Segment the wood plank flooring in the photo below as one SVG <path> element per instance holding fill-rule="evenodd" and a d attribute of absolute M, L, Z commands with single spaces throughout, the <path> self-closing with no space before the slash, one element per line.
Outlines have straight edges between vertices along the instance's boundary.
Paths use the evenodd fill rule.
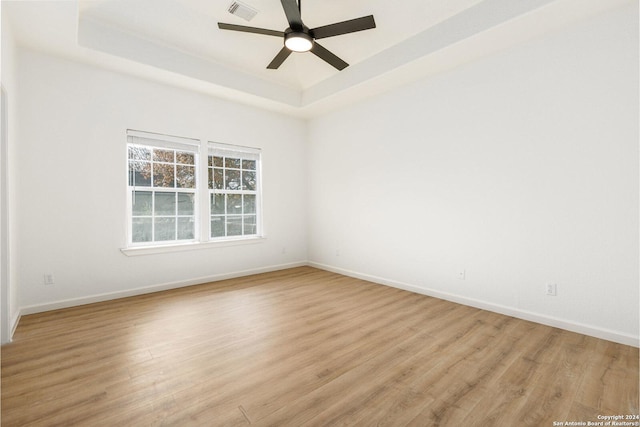
<path fill-rule="evenodd" d="M 281 271 L 23 317 L 11 344 L 2 347 L 1 426 L 354 426 L 553 426 L 553 421 L 598 421 L 598 415 L 638 414 L 638 349 L 306 267 Z"/>

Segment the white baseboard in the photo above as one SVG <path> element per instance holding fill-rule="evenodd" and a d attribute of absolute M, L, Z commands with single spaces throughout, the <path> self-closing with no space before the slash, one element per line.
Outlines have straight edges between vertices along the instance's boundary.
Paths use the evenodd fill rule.
<path fill-rule="evenodd" d="M 417 286 L 393 280 L 315 262 L 300 261 L 291 263 L 264 267 L 178 281 L 127 290 L 82 297 L 23 307 L 12 321 L 11 337 L 15 331 L 21 316 L 36 313 L 128 297 L 228 279 L 304 266 L 309 266 L 368 281 L 461 304 L 518 318 L 606 340 L 636 347 L 640 347 L 640 338 L 615 331 L 574 322 L 537 313 L 466 297 Z"/>
<path fill-rule="evenodd" d="M 300 261 L 291 263 L 263 267 L 208 276 L 179 281 L 169 282 L 161 284 L 127 290 L 113 292 L 63 300 L 47 303 L 28 306 L 21 308 L 20 314 L 25 315 L 94 303 L 139 295 L 190 286 L 257 274 L 270 272 L 308 265 L 306 261 Z"/>
<path fill-rule="evenodd" d="M 537 313 L 466 297 L 417 286 L 393 280 L 319 263 L 309 261 L 307 265 L 320 269 L 376 283 L 457 303 L 521 319 L 578 333 L 630 346 L 640 347 L 640 338 L 615 331 L 583 324 Z"/>
<path fill-rule="evenodd" d="M 18 325 L 22 314 L 22 310 L 18 310 L 13 319 L 11 319 L 10 330 L 9 341 L 10 343 L 13 338 L 14 334 Z"/>

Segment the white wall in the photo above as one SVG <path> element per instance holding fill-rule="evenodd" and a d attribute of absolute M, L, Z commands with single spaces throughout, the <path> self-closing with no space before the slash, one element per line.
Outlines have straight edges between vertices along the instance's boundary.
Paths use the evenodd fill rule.
<path fill-rule="evenodd" d="M 20 304 L 26 313 L 86 301 L 102 294 L 125 295 L 138 288 L 160 285 L 174 286 L 202 281 L 248 271 L 262 271 L 305 262 L 307 258 L 306 213 L 306 162 L 306 126 L 303 121 L 287 117 L 25 50 L 21 50 L 19 58 L 20 118 L 20 140 L 17 165 L 19 204 Z M 149 131 L 263 148 L 264 227 L 268 237 L 262 243 L 174 253 L 128 257 L 121 253 L 126 237 L 126 129 Z M 53 273 L 56 283 L 50 287 L 43 284 L 44 273 Z"/>
<path fill-rule="evenodd" d="M 16 49 L 7 14 L 2 12 L 1 33 L 1 61 L 0 80 L 5 96 L 5 108 L 6 128 L 2 130 L 7 137 L 0 156 L 0 179 L 2 179 L 2 195 L 0 203 L 0 222 L 2 243 L 0 251 L 0 276 L 2 292 L 2 312 L 1 317 L 2 343 L 8 342 L 12 330 L 16 325 L 20 311 L 19 307 L 18 294 L 19 273 L 17 267 L 18 256 L 17 251 L 17 240 L 18 232 L 16 218 L 16 185 L 17 181 L 15 161 L 18 138 L 16 113 L 17 107 L 16 60 Z"/>
<path fill-rule="evenodd" d="M 639 279 L 638 216 L 638 18 L 637 1 L 624 7 L 426 81 L 421 81 L 311 122 L 309 132 L 310 262 L 322 267 L 535 320 L 638 345 Z M 556 297 L 545 296 L 545 283 L 557 283 Z M 465 281 L 456 277 L 463 268 L 466 272 Z"/>
<path fill-rule="evenodd" d="M 11 240 L 13 284 L 20 284 L 14 308 L 30 312 L 136 292 L 145 287 L 169 287 L 249 271 L 261 271 L 310 261 L 314 265 L 623 342 L 638 344 L 638 170 L 638 13 L 636 4 L 501 53 L 306 123 L 299 120 L 20 49 L 15 73 L 20 99 L 16 102 L 16 87 L 9 87 L 13 185 Z M 128 257 L 118 250 L 125 245 L 126 128 L 261 147 L 264 154 L 265 225 L 268 236 L 264 243 L 168 254 Z M 544 296 L 545 283 L 558 283 L 558 297 Z M 54 273 L 56 285 L 43 286 L 44 273 Z M 6 41 L 3 33 L 3 86 Z M 465 281 L 456 278 L 461 268 L 466 271 Z"/>

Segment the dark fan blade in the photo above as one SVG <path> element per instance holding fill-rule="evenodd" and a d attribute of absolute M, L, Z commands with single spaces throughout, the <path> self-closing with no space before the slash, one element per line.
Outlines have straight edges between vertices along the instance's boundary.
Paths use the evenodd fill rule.
<path fill-rule="evenodd" d="M 281 0 L 282 5 L 290 27 L 293 30 L 302 30 L 303 26 L 300 10 L 299 9 L 296 0 Z"/>
<path fill-rule="evenodd" d="M 315 41 L 312 48 L 310 51 L 317 56 L 334 67 L 339 70 L 343 70 L 345 68 L 349 65 L 344 61 L 320 45 Z"/>
<path fill-rule="evenodd" d="M 218 23 L 219 28 L 225 30 L 229 30 L 245 32 L 266 35 L 284 37 L 284 32 L 280 31 L 271 30 L 245 26 L 230 24 L 222 23 Z"/>
<path fill-rule="evenodd" d="M 291 53 L 291 52 L 288 48 L 284 47 L 283 47 L 279 53 L 278 53 L 267 67 L 267 69 L 275 69 L 279 68 L 282 63 L 286 60 Z"/>
<path fill-rule="evenodd" d="M 318 39 L 340 35 L 365 30 L 375 28 L 376 26 L 373 15 L 363 17 L 337 23 L 319 27 L 309 30 L 313 38 Z"/>

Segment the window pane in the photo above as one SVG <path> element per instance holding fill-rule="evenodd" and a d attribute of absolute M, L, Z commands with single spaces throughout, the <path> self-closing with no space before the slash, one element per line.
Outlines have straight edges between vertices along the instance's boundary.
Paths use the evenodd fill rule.
<path fill-rule="evenodd" d="M 219 169 L 217 168 L 215 169 L 214 170 L 214 188 L 217 189 L 222 189 L 224 188 L 223 181 L 223 169 Z"/>
<path fill-rule="evenodd" d="M 152 215 L 152 192 L 148 191 L 133 191 L 132 210 L 132 216 L 148 216 Z"/>
<path fill-rule="evenodd" d="M 224 194 L 211 194 L 211 213 L 212 215 L 219 214 L 224 214 L 225 212 L 225 198 Z"/>
<path fill-rule="evenodd" d="M 223 167 L 223 158 L 218 156 L 214 156 L 213 159 L 213 165 L 216 167 Z"/>
<path fill-rule="evenodd" d="M 175 152 L 172 150 L 154 149 L 153 152 L 153 159 L 154 161 L 163 162 L 167 162 L 174 163 L 175 161 L 174 156 Z"/>
<path fill-rule="evenodd" d="M 155 192 L 155 215 L 165 215 L 176 216 L 176 193 L 172 192 L 164 193 L 166 192 Z"/>
<path fill-rule="evenodd" d="M 157 163 L 153 165 L 153 185 L 156 187 L 175 187 L 174 180 L 174 164 L 157 164 Z"/>
<path fill-rule="evenodd" d="M 244 217 L 244 235 L 253 235 L 257 233 L 256 219 L 256 215 L 249 215 Z"/>
<path fill-rule="evenodd" d="M 190 166 L 176 165 L 176 183 L 178 188 L 195 188 L 195 166 Z"/>
<path fill-rule="evenodd" d="M 194 215 L 195 194 L 189 193 L 178 193 L 178 215 Z"/>
<path fill-rule="evenodd" d="M 242 195 L 238 194 L 227 194 L 227 205 L 226 214 L 242 214 Z"/>
<path fill-rule="evenodd" d="M 149 162 L 135 161 L 129 161 L 129 186 L 151 186 L 151 165 Z"/>
<path fill-rule="evenodd" d="M 151 153 L 150 149 L 143 147 L 133 146 L 129 146 L 128 149 L 129 157 L 127 158 L 134 160 L 144 160 L 148 161 L 151 160 Z"/>
<path fill-rule="evenodd" d="M 242 173 L 243 183 L 243 189 L 246 190 L 255 191 L 256 189 L 256 173 L 254 172 L 243 171 Z"/>
<path fill-rule="evenodd" d="M 256 212 L 256 196 L 254 195 L 244 195 L 243 198 L 243 209 L 245 214 L 255 214 Z"/>
<path fill-rule="evenodd" d="M 175 218 L 155 218 L 155 230 L 154 241 L 161 241 L 176 240 L 176 223 Z"/>
<path fill-rule="evenodd" d="M 257 169 L 256 168 L 256 161 L 254 160 L 242 160 L 242 169 L 253 170 Z"/>
<path fill-rule="evenodd" d="M 152 218 L 132 218 L 132 242 L 150 242 L 152 239 Z"/>
<path fill-rule="evenodd" d="M 176 152 L 176 163 L 183 164 L 191 165 L 195 165 L 195 156 L 193 153 L 183 152 Z"/>
<path fill-rule="evenodd" d="M 224 217 L 222 216 L 211 217 L 211 237 L 224 237 L 225 235 L 225 228 Z"/>
<path fill-rule="evenodd" d="M 240 169 L 240 159 L 236 158 L 225 158 L 225 167 L 228 168 L 235 168 Z"/>
<path fill-rule="evenodd" d="M 242 235 L 242 216 L 227 216 L 227 236 L 233 236 Z"/>
<path fill-rule="evenodd" d="M 188 218 L 178 218 L 178 237 L 177 235 L 178 240 L 194 239 L 195 233 L 195 222 L 193 216 Z"/>
<path fill-rule="evenodd" d="M 236 190 L 240 189 L 240 171 L 234 170 L 225 170 L 225 184 L 226 184 L 225 188 L 227 189 Z"/>
<path fill-rule="evenodd" d="M 127 149 L 129 185 L 137 188 L 129 189 L 131 204 L 129 216 L 132 243 L 145 243 L 193 240 L 198 238 L 199 219 L 196 207 L 198 180 L 198 170 L 199 164 L 197 151 L 186 148 L 166 148 L 161 146 L 128 144 Z M 220 190 L 224 190 L 224 157 L 208 156 L 209 165 L 220 165 L 217 178 Z M 226 235 L 225 211 L 226 203 L 225 194 L 216 198 L 219 205 L 217 209 L 223 216 L 218 222 L 217 233 L 222 229 L 222 234 Z M 215 186 L 216 177 L 212 168 L 209 178 L 210 186 Z"/>

